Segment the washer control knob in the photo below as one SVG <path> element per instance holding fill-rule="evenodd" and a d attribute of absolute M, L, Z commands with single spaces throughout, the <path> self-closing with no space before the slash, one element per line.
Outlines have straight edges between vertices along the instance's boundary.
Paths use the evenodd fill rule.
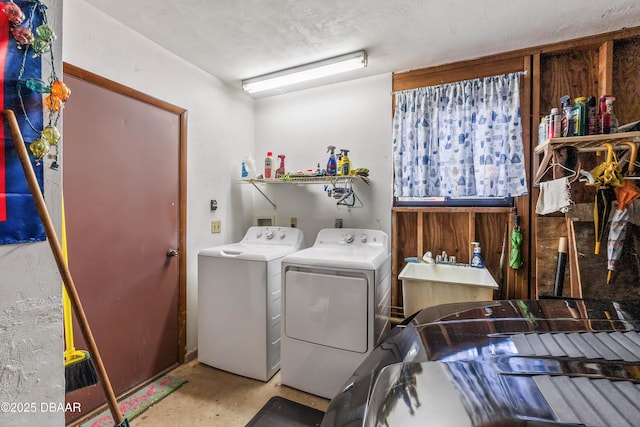
<path fill-rule="evenodd" d="M 366 234 L 363 234 L 360 239 L 362 243 L 367 243 L 368 237 Z"/>
<path fill-rule="evenodd" d="M 282 239 L 284 239 L 286 236 L 285 232 L 283 231 L 282 230 L 279 234 L 279 238 Z"/>
<path fill-rule="evenodd" d="M 269 240 L 273 238 L 274 236 L 274 235 L 273 231 L 270 230 L 265 233 L 265 237 Z"/>
<path fill-rule="evenodd" d="M 260 238 L 262 236 L 262 232 L 261 231 L 257 231 L 256 234 L 256 238 Z"/>
<path fill-rule="evenodd" d="M 354 240 L 354 235 L 349 233 L 345 235 L 344 239 L 346 243 L 352 243 Z"/>

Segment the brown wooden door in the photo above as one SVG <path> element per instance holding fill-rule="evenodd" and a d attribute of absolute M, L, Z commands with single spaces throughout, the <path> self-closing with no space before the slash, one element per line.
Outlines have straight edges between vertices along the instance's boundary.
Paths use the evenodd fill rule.
<path fill-rule="evenodd" d="M 169 249 L 179 249 L 180 201 L 180 116 L 110 89 L 66 74 L 64 80 L 73 93 L 64 110 L 63 154 L 64 188 L 70 268 L 104 363 L 116 395 L 143 383 L 179 361 L 179 258 L 167 256 Z M 67 401 L 81 402 L 83 415 L 105 402 L 104 394 L 98 385 L 67 394 Z M 74 331 L 77 349 L 86 349 L 78 327 Z M 70 414 L 69 421 L 79 414 Z"/>

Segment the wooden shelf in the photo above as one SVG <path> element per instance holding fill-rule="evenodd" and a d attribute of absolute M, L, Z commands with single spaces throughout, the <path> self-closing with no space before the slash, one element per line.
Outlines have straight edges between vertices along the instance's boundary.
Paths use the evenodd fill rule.
<path fill-rule="evenodd" d="M 555 138 L 549 139 L 535 147 L 534 153 L 539 155 L 541 153 L 546 152 L 550 148 L 554 150 L 562 147 L 571 146 L 581 149 L 599 147 L 600 145 L 608 142 L 614 144 L 627 141 L 636 142 L 640 142 L 640 131 L 630 132 L 608 134 L 603 134 L 571 137 Z M 606 150 L 606 148 L 601 149 Z"/>
<path fill-rule="evenodd" d="M 402 206 L 399 207 L 393 207 L 391 212 L 416 212 L 420 213 L 424 212 L 431 213 L 449 213 L 453 212 L 458 213 L 462 212 L 475 213 L 508 213 L 515 212 L 515 207 L 477 207 L 455 206 Z"/>
<path fill-rule="evenodd" d="M 610 143 L 615 145 L 627 141 L 636 143 L 640 142 L 640 132 L 624 132 L 620 133 L 592 135 L 572 137 L 554 138 L 549 139 L 534 148 L 534 170 L 536 171 L 534 183 L 537 186 L 540 180 L 545 174 L 555 151 L 563 147 L 575 147 L 581 152 L 604 151 L 608 149 L 601 144 Z M 542 154 L 542 161 L 538 158 Z M 624 146 L 619 149 L 628 149 Z"/>

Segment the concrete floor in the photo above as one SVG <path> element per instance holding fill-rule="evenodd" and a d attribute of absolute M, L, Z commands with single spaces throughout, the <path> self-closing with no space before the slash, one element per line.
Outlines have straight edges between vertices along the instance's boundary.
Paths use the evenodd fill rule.
<path fill-rule="evenodd" d="M 188 380 L 185 384 L 129 423 L 133 427 L 160 427 L 164 426 L 181 427 L 215 426 L 234 427 L 244 427 L 272 396 L 281 396 L 326 412 L 329 401 L 323 398 L 305 393 L 281 384 L 279 372 L 267 383 L 231 374 L 205 365 L 194 360 L 177 368 L 169 374 Z"/>

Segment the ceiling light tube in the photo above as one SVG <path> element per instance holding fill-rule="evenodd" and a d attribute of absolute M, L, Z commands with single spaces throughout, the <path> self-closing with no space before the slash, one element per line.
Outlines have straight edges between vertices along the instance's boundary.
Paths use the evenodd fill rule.
<path fill-rule="evenodd" d="M 324 60 L 272 73 L 242 81 L 243 90 L 249 93 L 254 93 L 287 86 L 312 80 L 366 67 L 367 65 L 367 55 L 365 51 L 361 51 Z"/>

